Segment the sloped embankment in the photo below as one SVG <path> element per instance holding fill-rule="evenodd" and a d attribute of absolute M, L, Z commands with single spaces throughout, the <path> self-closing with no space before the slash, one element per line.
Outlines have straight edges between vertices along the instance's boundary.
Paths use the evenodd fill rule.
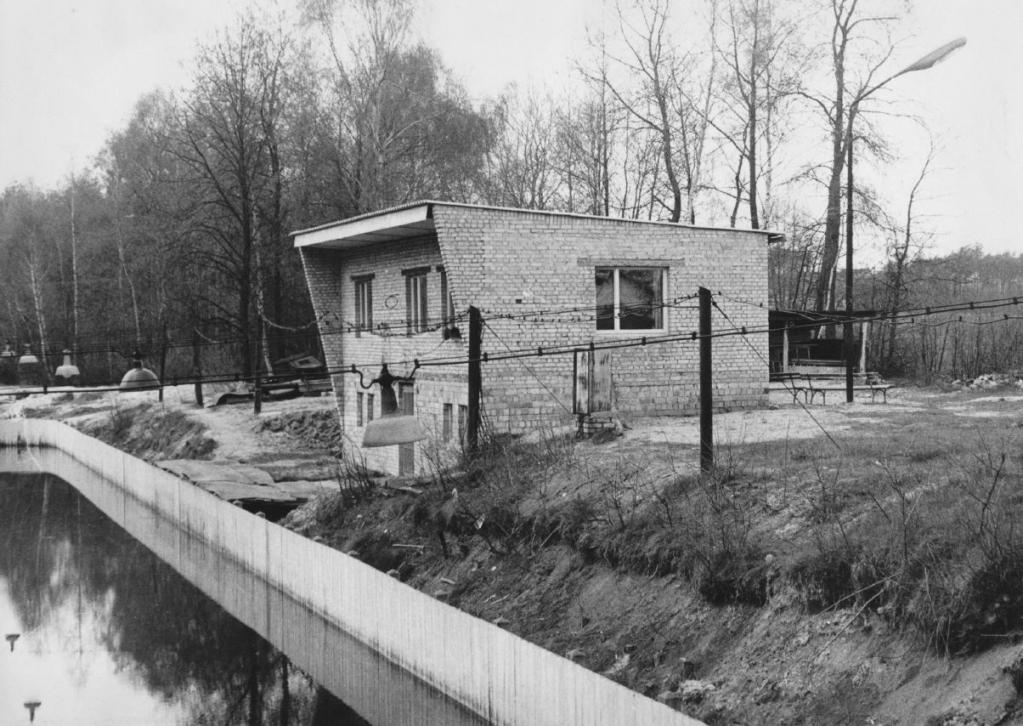
<path fill-rule="evenodd" d="M 95 417 L 79 426 L 83 432 L 133 455 L 148 461 L 163 459 L 211 459 L 218 443 L 207 433 L 207 426 L 180 410 L 157 407 L 144 403 L 139 405 L 115 407 L 108 415 Z"/>
<path fill-rule="evenodd" d="M 492 446 L 466 473 L 438 475 L 418 494 L 369 488 L 364 477 L 292 514 L 287 523 L 435 596 L 710 723 L 903 724 L 1023 724 L 1016 683 L 1023 685 L 1023 647 L 1023 527 L 1023 417 L 1011 401 L 937 395 L 909 408 L 861 406 L 842 409 L 847 426 L 830 442 L 735 443 L 720 449 L 718 475 L 706 479 L 683 473 L 697 452 L 626 438 L 604 445 L 562 439 Z"/>
<path fill-rule="evenodd" d="M 711 723 L 902 724 L 1023 724 L 1016 686 L 1023 688 L 1023 586 L 1023 527 L 1023 420 L 1017 396 L 931 392 L 888 406 L 831 406 L 814 412 L 836 439 L 748 440 L 718 447 L 718 475 L 702 479 L 691 474 L 697 448 L 658 420 L 656 436 L 640 424 L 623 437 L 599 444 L 554 437 L 535 443 L 495 442 L 465 472 L 439 472 L 415 491 L 375 486 L 369 475 L 349 466 L 339 488 L 289 515 L 287 526 L 357 557 L 419 589 Z M 272 411 L 241 427 L 240 412 L 139 411 L 130 417 L 98 413 L 78 427 L 148 458 L 178 457 L 192 446 L 198 457 L 228 453 L 208 448 L 223 428 L 254 439 L 238 451 L 259 451 L 259 464 L 289 470 L 333 467 L 332 412 Z M 799 410 L 756 412 L 774 431 L 793 431 L 788 416 L 804 416 Z"/>

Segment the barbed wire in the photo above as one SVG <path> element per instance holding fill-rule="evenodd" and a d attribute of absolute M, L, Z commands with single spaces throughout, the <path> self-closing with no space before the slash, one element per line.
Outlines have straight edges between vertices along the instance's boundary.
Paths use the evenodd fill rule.
<path fill-rule="evenodd" d="M 798 397 L 798 392 L 790 381 L 783 381 L 783 385 L 789 394 L 793 396 L 793 401 L 799 405 L 804 412 L 824 434 L 827 438 L 837 449 L 841 451 L 841 447 L 836 440 L 820 421 Z M 760 350 L 751 344 L 745 335 L 741 339 L 767 367 L 770 371 L 770 361 L 765 358 Z M 713 298 L 711 303 L 715 309 L 717 309 L 728 323 L 735 329 L 737 328 L 728 315 Z"/>
<path fill-rule="evenodd" d="M 847 322 L 904 321 L 914 325 L 927 325 L 942 326 L 961 321 L 942 321 L 935 323 L 916 322 L 916 318 L 957 312 L 989 310 L 1020 305 L 1022 295 L 988 300 L 970 301 L 909 309 L 895 313 L 882 312 L 871 316 L 849 316 L 843 313 L 809 313 L 815 316 L 812 322 L 774 327 L 770 325 L 751 327 L 737 325 L 729 318 L 732 330 L 711 332 L 710 338 L 759 335 L 806 329 L 816 329 L 822 326 Z M 514 348 L 501 341 L 505 349 L 502 353 L 482 352 L 480 362 L 493 362 L 569 354 L 581 349 L 598 350 L 614 350 L 699 340 L 701 336 L 697 331 L 637 335 L 637 331 L 605 331 L 630 337 L 597 342 L 591 337 L 546 345 Z M 334 368 L 335 372 L 348 373 L 351 367 L 364 368 L 382 364 L 433 367 L 469 364 L 470 360 L 467 355 L 428 357 L 448 341 L 440 341 L 425 357 L 410 356 L 392 360 L 348 364 L 343 362 Z M 197 347 L 196 343 L 167 341 L 163 347 L 167 350 Z M 1003 314 L 1001 318 L 976 324 L 987 324 L 1023 319 L 1023 316 Z M 200 344 L 198 347 L 244 342 L 240 339 Z M 88 352 L 126 354 L 112 347 Z M 443 321 L 425 332 L 435 332 L 445 327 Z M 679 302 L 693 299 L 695 295 L 676 298 Z M 227 374 L 232 380 L 239 380 L 239 374 Z M 416 334 L 399 336 L 414 339 Z M 332 331 L 325 335 L 338 334 L 342 331 Z"/>
<path fill-rule="evenodd" d="M 1020 303 L 1021 296 L 999 298 L 910 308 L 894 313 L 883 311 L 870 316 L 850 316 L 841 311 L 814 312 L 810 311 L 797 311 L 813 319 L 804 323 L 788 323 L 784 326 L 790 330 L 809 329 L 846 322 L 901 321 L 908 320 L 914 325 L 914 318 L 952 312 L 989 310 Z M 321 323 L 319 338 L 356 332 L 383 337 L 409 337 L 409 320 L 401 319 L 378 323 L 370 330 L 344 319 L 334 312 L 323 312 L 312 321 L 290 329 L 280 328 L 284 333 L 267 333 L 267 340 L 279 343 L 294 339 L 295 334 L 305 338 L 314 334 L 311 329 L 314 322 Z M 256 337 L 239 335 L 213 338 L 194 326 L 188 333 L 187 338 L 195 331 L 202 340 L 180 340 L 186 335 L 168 334 L 166 339 L 158 344 L 152 342 L 153 335 L 148 336 L 152 345 L 162 350 L 171 350 L 252 343 Z M 491 319 L 519 320 L 524 324 L 542 324 L 557 321 L 543 317 L 549 315 L 567 315 L 584 311 L 594 311 L 594 305 L 585 305 L 518 313 L 505 313 L 489 310 Z M 103 336 L 99 344 L 79 346 L 74 355 L 118 354 L 123 357 L 130 357 L 128 351 L 135 346 L 115 345 L 109 342 L 110 336 Z M 468 319 L 468 309 L 416 331 L 411 335 L 436 332 Z M 692 309 L 683 303 L 696 299 L 697 294 L 678 297 L 652 307 Z M 765 304 L 718 293 L 713 296 L 748 306 L 763 308 Z M 677 336 L 654 336 L 643 345 L 677 341 Z M 595 313 L 567 322 L 589 322 L 601 317 Z M 761 328 L 747 330 L 745 334 L 776 332 L 782 329 Z M 133 339 L 135 335 L 127 330 L 121 339 Z M 334 324 L 338 325 L 337 330 L 323 330 Z M 1004 320 L 1019 318 L 1007 315 Z M 400 328 L 392 332 L 391 327 Z"/>
<path fill-rule="evenodd" d="M 564 403 L 537 374 L 536 372 L 523 361 L 519 360 L 520 363 L 527 371 L 533 377 L 555 402 L 571 415 L 575 412 Z M 508 347 L 501 338 L 488 323 L 484 322 L 483 326 L 491 332 L 506 348 Z"/>

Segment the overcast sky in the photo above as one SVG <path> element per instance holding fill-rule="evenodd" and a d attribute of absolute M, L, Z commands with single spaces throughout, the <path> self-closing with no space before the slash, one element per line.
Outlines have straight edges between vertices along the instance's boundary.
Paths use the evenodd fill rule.
<path fill-rule="evenodd" d="M 240 4 L 229 0 L 0 0 L 0 186 L 31 180 L 44 189 L 55 185 L 73 169 L 85 166 L 111 132 L 124 125 L 138 96 L 156 87 L 183 85 L 196 42 L 231 20 Z M 893 65 L 894 70 L 955 37 L 966 36 L 969 44 L 933 70 L 902 76 L 891 85 L 898 109 L 920 114 L 933 129 L 942 148 L 935 173 L 924 190 L 928 226 L 935 231 L 935 252 L 947 251 L 975 241 L 991 252 L 1021 251 L 1010 215 L 1023 209 L 1023 186 L 1020 182 L 1023 136 L 1017 129 L 1023 116 L 1023 89 L 1018 70 L 1023 67 L 1023 45 L 1015 36 L 1023 25 L 1023 0 L 920 0 L 905 26 L 908 34 Z M 419 27 L 426 41 L 434 47 L 476 98 L 496 94 L 509 83 L 528 85 L 556 84 L 571 75 L 571 61 L 586 49 L 586 26 L 600 22 L 600 0 L 420 0 Z M 904 160 L 877 181 L 896 206 L 908 192 L 923 154 L 925 137 L 905 124 L 895 131 L 895 143 Z"/>

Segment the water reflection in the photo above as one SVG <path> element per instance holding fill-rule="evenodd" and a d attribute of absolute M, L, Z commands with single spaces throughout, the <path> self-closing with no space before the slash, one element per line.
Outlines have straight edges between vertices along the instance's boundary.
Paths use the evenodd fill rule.
<path fill-rule="evenodd" d="M 0 649 L 0 723 L 74 724 L 280 724 L 337 724 L 362 726 L 368 723 L 290 663 L 289 659 L 203 594 L 116 525 L 68 485 L 49 474 L 0 474 L 0 629 L 10 647 Z"/>

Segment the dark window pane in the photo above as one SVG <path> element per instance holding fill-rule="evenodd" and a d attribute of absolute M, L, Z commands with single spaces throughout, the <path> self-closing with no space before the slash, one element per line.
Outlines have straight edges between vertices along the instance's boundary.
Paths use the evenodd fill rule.
<path fill-rule="evenodd" d="M 595 275 L 596 303 L 596 326 L 598 330 L 611 330 L 615 329 L 614 318 L 614 271 L 610 268 L 596 268 Z"/>
<path fill-rule="evenodd" d="M 446 326 L 450 323 L 451 316 L 449 312 L 449 299 L 446 272 L 446 270 L 440 269 L 440 315 L 441 323 Z"/>
<path fill-rule="evenodd" d="M 632 269 L 624 268 L 619 271 L 620 321 L 619 329 L 653 329 L 662 327 L 663 312 L 661 308 L 662 298 L 661 271 L 656 269 Z"/>
<path fill-rule="evenodd" d="M 426 276 L 419 277 L 419 313 L 418 330 L 421 332 L 426 330 L 428 326 L 428 317 L 427 280 Z"/>
<path fill-rule="evenodd" d="M 427 275 L 406 275 L 406 297 L 407 333 L 411 334 L 426 331 L 428 323 L 427 294 Z"/>
<path fill-rule="evenodd" d="M 452 438 L 453 428 L 453 404 L 445 403 L 442 410 L 443 414 L 442 424 L 443 440 L 447 441 Z"/>
<path fill-rule="evenodd" d="M 355 282 L 355 302 L 356 324 L 356 331 L 363 330 L 367 330 L 372 328 L 372 293 L 371 282 L 368 280 L 360 280 Z"/>

